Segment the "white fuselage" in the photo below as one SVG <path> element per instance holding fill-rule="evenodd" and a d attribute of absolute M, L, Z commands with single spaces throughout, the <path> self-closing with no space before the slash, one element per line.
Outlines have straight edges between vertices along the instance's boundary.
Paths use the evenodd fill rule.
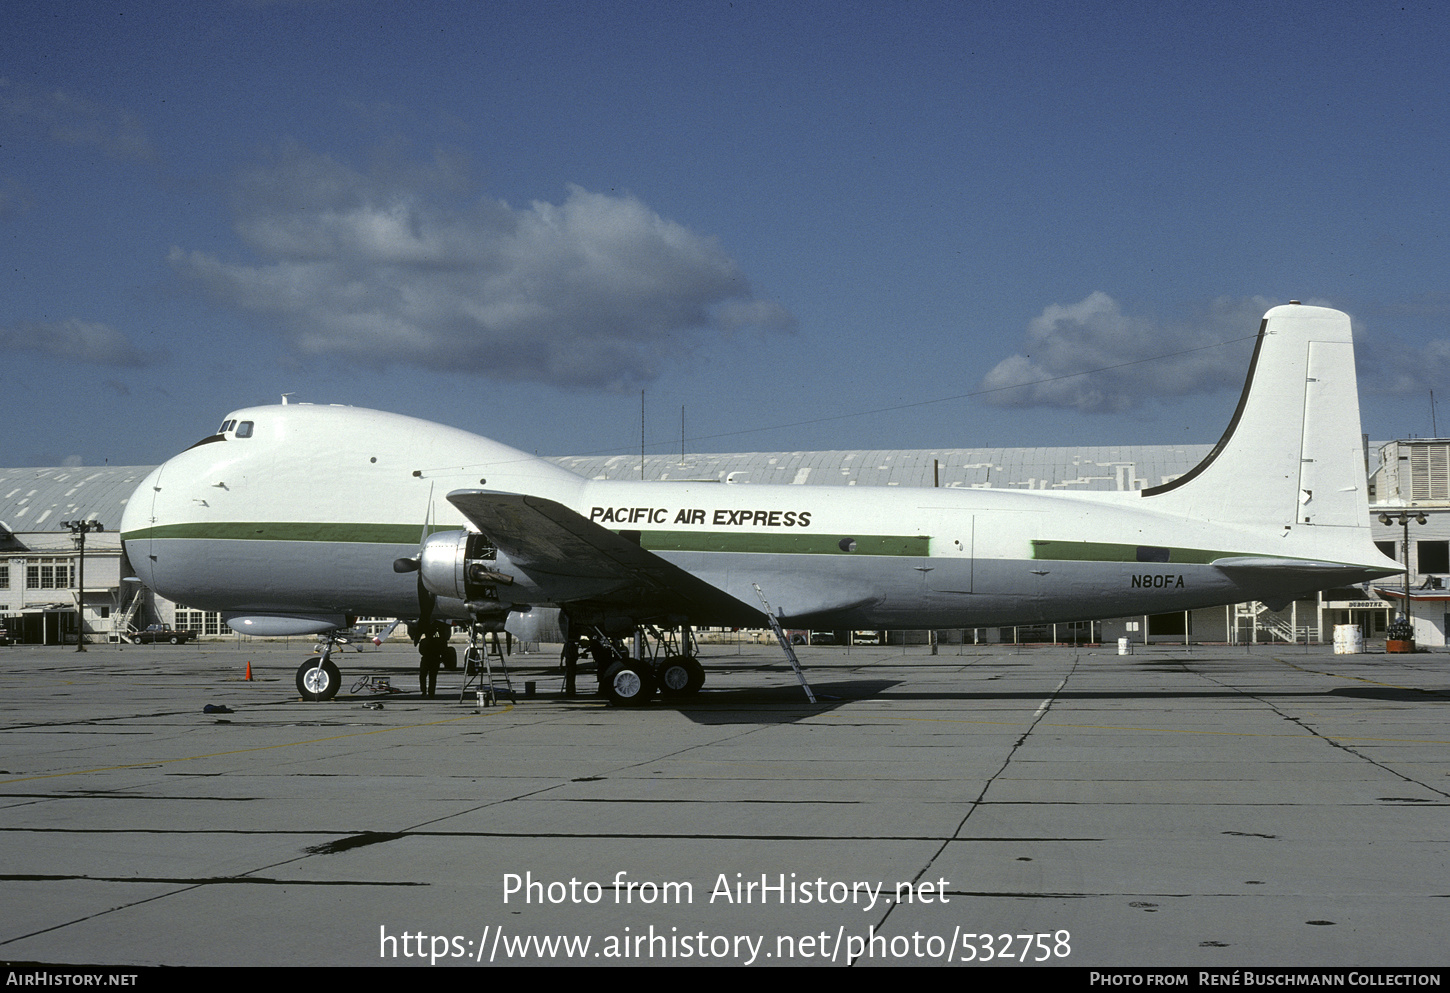
<path fill-rule="evenodd" d="M 1385 572 L 1363 528 L 1252 524 L 1194 519 L 1139 493 L 1071 494 L 986 490 L 792 486 L 687 482 L 588 481 L 541 459 L 463 431 L 393 414 L 338 406 L 282 405 L 243 409 L 226 416 L 230 429 L 172 458 L 145 479 L 127 506 L 122 526 L 129 561 L 145 585 L 188 606 L 236 613 L 416 615 L 419 596 L 415 576 L 394 572 L 394 560 L 415 555 L 424 533 L 468 526 L 446 497 L 453 490 L 482 490 L 543 496 L 614 532 L 637 533 L 639 545 L 747 604 L 758 607 L 757 584 L 784 620 L 842 627 L 961 627 L 1073 620 L 1179 610 L 1244 600 L 1277 599 Z M 1212 562 L 1265 556 L 1316 563 L 1313 569 L 1225 570 Z M 548 598 L 521 573 L 510 595 L 538 605 Z"/>

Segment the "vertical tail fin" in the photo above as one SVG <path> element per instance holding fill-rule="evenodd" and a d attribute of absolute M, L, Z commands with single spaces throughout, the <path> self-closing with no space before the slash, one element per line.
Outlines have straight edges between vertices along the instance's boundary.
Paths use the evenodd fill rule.
<path fill-rule="evenodd" d="M 1369 527 L 1357 386 L 1349 316 L 1331 309 L 1292 304 L 1271 309 L 1264 317 L 1240 402 L 1222 439 L 1199 465 L 1174 481 L 1141 491 L 1155 508 L 1204 519 L 1251 525 Z"/>

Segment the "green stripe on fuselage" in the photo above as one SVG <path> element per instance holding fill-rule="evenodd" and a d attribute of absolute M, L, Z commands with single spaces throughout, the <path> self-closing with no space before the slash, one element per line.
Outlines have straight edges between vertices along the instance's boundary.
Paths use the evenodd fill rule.
<path fill-rule="evenodd" d="M 924 536 L 848 535 L 816 533 L 744 532 L 640 531 L 640 543 L 643 548 L 654 551 L 771 553 L 776 554 L 825 554 L 848 555 L 927 556 L 930 538 Z"/>
<path fill-rule="evenodd" d="M 640 531 L 640 545 L 650 551 L 687 551 L 804 554 L 927 556 L 930 538 L 922 536 L 856 535 L 761 532 Z M 122 534 L 123 540 L 167 539 L 369 543 L 399 545 L 417 544 L 421 531 L 419 525 L 286 522 L 200 522 L 144 528 Z M 430 525 L 429 532 L 450 529 Z M 849 550 L 840 546 L 847 541 Z"/>
<path fill-rule="evenodd" d="M 254 540 L 281 541 L 338 542 L 392 544 L 417 544 L 423 530 L 420 525 L 298 522 L 214 522 L 162 525 L 122 533 L 122 539 L 128 541 L 151 539 Z M 429 526 L 428 532 L 445 529 L 435 526 Z"/>
<path fill-rule="evenodd" d="M 1092 542 L 1047 540 L 1032 540 L 1034 560 L 1114 562 L 1128 562 L 1146 564 L 1208 564 L 1217 559 L 1243 554 L 1230 552 L 1174 547 Z M 1167 560 L 1153 557 L 1140 557 L 1140 550 L 1149 554 L 1167 552 Z"/>

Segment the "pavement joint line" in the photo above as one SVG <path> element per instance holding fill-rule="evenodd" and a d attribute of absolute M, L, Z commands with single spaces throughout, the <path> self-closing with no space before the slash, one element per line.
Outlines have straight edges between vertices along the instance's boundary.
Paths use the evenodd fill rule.
<path fill-rule="evenodd" d="M 1333 747 L 1353 756 L 1384 772 L 1397 777 L 1407 783 L 1446 798 L 1450 795 L 1428 783 L 1391 767 L 1367 754 L 1360 753 L 1347 743 L 1358 739 L 1343 738 L 1321 731 L 1312 724 L 1309 719 L 1289 713 L 1245 688 L 1237 688 L 1239 692 L 1267 706 L 1272 711 L 1288 721 L 1304 729 Z M 1310 670 L 1305 670 L 1276 657 L 1274 661 L 1289 665 L 1301 671 L 1317 674 Z M 1228 684 L 1205 674 L 1199 674 L 1220 685 Z"/>
<path fill-rule="evenodd" d="M 1033 715 L 1034 719 L 1042 716 L 1048 708 L 1051 703 L 1063 689 L 1065 687 L 1068 677 L 1064 676 L 1062 680 L 1047 698 L 1043 700 Z"/>
<path fill-rule="evenodd" d="M 1036 729 L 1044 724 L 1043 718 L 1048 708 L 1061 692 L 1078 667 L 1081 656 L 1075 656 L 1071 665 L 1054 691 L 1037 709 L 1027 727 L 1017 739 L 1007 750 L 1000 767 L 987 779 L 950 836 L 942 839 L 937 849 L 912 879 L 913 884 L 919 883 L 951 845 L 953 839 L 960 835 L 969 819 L 986 801 L 987 794 L 998 780 L 1004 778 L 1004 774 L 1021 748 Z M 876 925 L 884 929 L 896 905 L 890 903 Z M 861 960 L 859 955 L 847 961 L 847 967 L 853 967 Z"/>
<path fill-rule="evenodd" d="M 512 711 L 515 705 L 511 704 L 488 713 L 478 712 L 435 721 L 380 728 L 325 737 L 197 755 L 112 766 L 0 780 L 0 785 L 135 768 L 139 768 L 285 748 L 327 742 L 388 732 L 436 726 L 474 718 L 506 713 Z"/>

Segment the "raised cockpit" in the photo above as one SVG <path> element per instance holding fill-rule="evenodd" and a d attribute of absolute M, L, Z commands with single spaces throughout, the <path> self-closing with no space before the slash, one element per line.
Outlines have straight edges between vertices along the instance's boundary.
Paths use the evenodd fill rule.
<path fill-rule="evenodd" d="M 206 437 L 193 444 L 188 450 L 212 443 L 226 440 L 230 438 L 245 439 L 252 437 L 255 425 L 254 421 L 230 417 L 223 421 L 215 434 Z"/>

